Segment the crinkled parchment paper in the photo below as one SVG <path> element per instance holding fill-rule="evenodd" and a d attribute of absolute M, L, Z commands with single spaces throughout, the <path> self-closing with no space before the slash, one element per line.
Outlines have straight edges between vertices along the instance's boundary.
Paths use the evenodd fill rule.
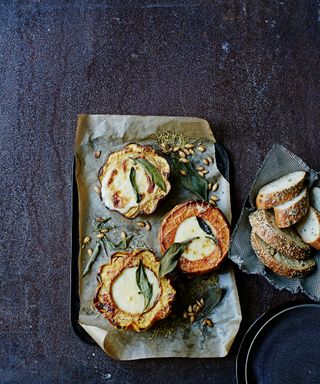
<path fill-rule="evenodd" d="M 251 228 L 248 217 L 250 213 L 256 210 L 255 201 L 257 194 L 261 187 L 270 182 L 293 171 L 305 171 L 308 173 L 307 180 L 308 189 L 314 186 L 320 186 L 319 177 L 316 171 L 309 167 L 298 157 L 279 144 L 275 144 L 267 155 L 256 176 L 237 224 L 232 237 L 231 248 L 229 254 L 229 258 L 239 266 L 245 273 L 263 275 L 268 281 L 278 289 L 286 289 L 293 293 L 303 292 L 311 298 L 320 302 L 320 252 L 315 253 L 315 259 L 317 263 L 317 269 L 310 276 L 303 278 L 297 278 L 289 279 L 274 273 L 263 265 L 257 257 L 251 246 L 250 239 Z"/>
<path fill-rule="evenodd" d="M 189 199 L 196 199 L 193 194 L 173 184 L 172 189 L 167 198 L 162 201 L 154 214 L 130 220 L 122 217 L 119 213 L 107 211 L 94 190 L 94 186 L 99 185 L 97 174 L 111 152 L 121 149 L 130 142 L 155 145 L 155 130 L 173 130 L 186 136 L 197 137 L 207 146 L 206 154 L 215 157 L 215 141 L 207 121 L 198 118 L 180 117 L 171 117 L 103 115 L 79 115 L 75 147 L 76 161 L 76 175 L 79 197 L 79 238 L 94 234 L 93 217 L 112 217 L 111 222 L 117 227 L 111 234 L 117 242 L 122 229 L 133 235 L 132 248 L 145 245 L 161 256 L 157 236 L 161 219 L 165 214 L 177 204 Z M 89 274 L 82 278 L 83 268 L 88 259 L 86 249 L 81 249 L 79 256 L 80 304 L 79 323 L 110 357 L 122 360 L 162 357 L 222 357 L 227 354 L 238 331 L 241 319 L 241 314 L 236 285 L 232 269 L 226 267 L 219 272 L 219 282 L 223 292 L 223 298 L 217 307 L 209 314 L 215 325 L 212 329 L 207 326 L 205 332 L 201 331 L 199 322 L 192 325 L 183 319 L 169 319 L 156 323 L 151 330 L 139 333 L 114 329 L 97 311 L 92 311 L 92 302 L 97 285 L 96 276 L 99 266 L 107 262 L 107 256 L 101 251 Z M 219 187 L 217 194 L 220 198 L 218 205 L 230 222 L 231 214 L 229 183 L 222 177 L 216 166 L 212 165 L 207 179 L 219 181 Z M 140 220 L 148 220 L 152 226 L 151 232 L 139 229 L 136 222 Z M 95 159 L 94 153 L 100 149 L 102 153 L 99 159 Z"/>

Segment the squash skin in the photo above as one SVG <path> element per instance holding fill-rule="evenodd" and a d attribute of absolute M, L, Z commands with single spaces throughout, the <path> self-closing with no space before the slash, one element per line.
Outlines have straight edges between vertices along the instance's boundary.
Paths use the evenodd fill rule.
<path fill-rule="evenodd" d="M 132 330 L 138 332 L 149 329 L 156 321 L 163 319 L 168 316 L 171 310 L 172 304 L 175 298 L 176 292 L 172 286 L 170 280 L 166 277 L 158 278 L 160 289 L 160 295 L 154 306 L 142 314 L 130 314 L 118 308 L 112 297 L 112 285 L 115 280 L 125 268 L 138 266 L 141 259 L 144 266 L 148 268 L 158 277 L 158 274 L 160 262 L 156 260 L 154 253 L 147 250 L 136 250 L 132 253 L 124 252 L 118 252 L 112 255 L 110 263 L 101 266 L 97 277 L 99 282 L 93 302 L 95 306 L 112 325 L 119 329 Z"/>
<path fill-rule="evenodd" d="M 192 216 L 197 216 L 209 222 L 215 229 L 219 247 L 215 247 L 215 251 L 209 255 L 199 260 L 192 261 L 185 258 L 181 257 L 178 264 L 179 269 L 183 272 L 190 275 L 200 275 L 208 273 L 218 268 L 228 253 L 230 240 L 230 225 L 220 209 L 204 201 L 188 201 L 174 207 L 164 218 L 160 226 L 159 237 L 160 247 L 162 254 L 173 244 L 176 232 L 179 225 L 186 219 Z"/>
<path fill-rule="evenodd" d="M 152 146 L 148 145 L 143 146 L 143 145 L 132 143 L 125 146 L 121 151 L 116 151 L 111 153 L 105 163 L 100 169 L 98 173 L 98 177 L 101 186 L 104 177 L 108 169 L 108 167 L 122 159 L 128 158 L 133 155 L 138 155 L 139 158 L 145 159 L 150 161 L 152 157 L 152 163 L 160 172 L 166 184 L 166 191 L 162 191 L 159 187 L 155 191 L 147 201 L 142 204 L 139 203 L 136 207 L 132 207 L 127 213 L 120 213 L 127 218 L 132 219 L 141 214 L 150 214 L 154 212 L 160 200 L 166 196 L 171 191 L 171 186 L 168 179 L 170 175 L 170 167 L 167 161 L 164 157 L 158 155 Z M 110 210 L 118 211 L 109 207 L 106 207 Z"/>

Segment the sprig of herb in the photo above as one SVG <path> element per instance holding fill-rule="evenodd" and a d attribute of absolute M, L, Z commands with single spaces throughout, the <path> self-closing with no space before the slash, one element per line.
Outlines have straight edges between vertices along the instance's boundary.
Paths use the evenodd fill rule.
<path fill-rule="evenodd" d="M 138 204 L 141 200 L 137 185 L 136 180 L 136 171 L 134 167 L 131 167 L 130 174 L 130 181 L 133 188 L 136 194 L 136 201 Z"/>
<path fill-rule="evenodd" d="M 87 264 L 83 272 L 82 276 L 84 276 L 90 271 L 92 266 L 96 260 L 99 254 L 100 250 L 101 247 L 100 242 L 98 242 L 90 258 L 89 259 Z"/>
<path fill-rule="evenodd" d="M 202 218 L 197 216 L 196 218 L 198 223 L 200 227 L 208 236 L 205 236 L 208 238 L 212 240 L 216 243 L 217 243 L 217 241 L 214 234 L 213 233 L 210 227 Z"/>
<path fill-rule="evenodd" d="M 144 311 L 146 310 L 149 304 L 152 297 L 153 290 L 153 286 L 152 285 L 149 281 L 146 273 L 145 268 L 141 260 L 142 259 L 140 259 L 138 268 L 136 272 L 136 282 L 139 289 L 142 294 L 143 294 L 144 298 Z"/>
<path fill-rule="evenodd" d="M 167 191 L 167 187 L 165 182 L 161 174 L 158 170 L 152 163 L 145 159 L 139 158 L 135 158 L 134 160 L 141 165 L 150 176 L 152 180 L 159 188 L 165 192 Z"/>
<path fill-rule="evenodd" d="M 162 258 L 160 262 L 159 276 L 160 278 L 173 271 L 177 265 L 179 259 L 181 255 L 185 250 L 186 248 L 193 240 L 198 239 L 198 237 L 196 237 L 180 243 L 174 243 L 167 249 Z"/>
<path fill-rule="evenodd" d="M 94 226 L 96 231 L 99 231 L 100 229 L 109 228 L 107 229 L 112 229 L 112 227 L 106 227 L 105 225 L 110 219 L 111 221 L 111 217 L 106 217 L 108 218 L 102 218 L 98 220 L 96 218 L 95 221 Z"/>
<path fill-rule="evenodd" d="M 111 240 L 107 238 L 105 238 L 105 239 L 108 245 L 111 249 L 112 250 L 125 250 L 127 249 L 132 238 L 132 236 L 126 236 L 126 237 L 122 239 L 117 243 L 116 243 Z"/>
<path fill-rule="evenodd" d="M 173 173 L 179 178 L 183 187 L 188 190 L 200 197 L 203 200 L 208 201 L 208 182 L 198 174 L 191 162 L 185 163 L 180 162 L 178 156 L 174 154 L 171 155 Z M 181 177 L 181 171 L 185 176 Z"/>

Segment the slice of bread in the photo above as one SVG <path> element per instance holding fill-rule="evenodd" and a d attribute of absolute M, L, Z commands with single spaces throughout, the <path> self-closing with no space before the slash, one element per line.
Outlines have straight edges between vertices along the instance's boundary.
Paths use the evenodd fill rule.
<path fill-rule="evenodd" d="M 281 229 L 276 226 L 273 212 L 269 210 L 264 210 L 260 209 L 250 214 L 249 220 L 254 232 L 264 241 L 272 246 L 276 250 L 287 255 L 287 257 L 300 260 L 310 257 L 311 251 L 311 247 L 303 242 L 297 233 L 293 228 L 287 228 Z"/>
<path fill-rule="evenodd" d="M 320 250 L 320 213 L 313 208 L 311 206 L 307 214 L 296 226 L 296 228 L 302 240 L 306 243 L 311 245 L 314 249 Z"/>
<path fill-rule="evenodd" d="M 309 198 L 310 196 L 310 202 L 311 206 L 317 210 L 319 213 L 320 211 L 320 189 L 319 187 L 315 187 L 310 190 Z"/>
<path fill-rule="evenodd" d="M 256 204 L 257 208 L 269 209 L 284 203 L 294 198 L 301 192 L 303 188 L 306 175 L 306 172 L 302 171 L 297 171 L 286 175 L 282 177 L 271 182 L 260 189 L 256 198 Z"/>
<path fill-rule="evenodd" d="M 305 216 L 308 211 L 309 207 L 309 199 L 306 187 L 300 194 L 293 199 L 288 201 L 285 203 L 274 207 L 275 219 L 276 225 L 280 228 L 285 228 L 295 224 L 296 223 Z"/>
<path fill-rule="evenodd" d="M 305 260 L 295 260 L 288 258 L 285 254 L 277 252 L 276 250 L 266 243 L 252 230 L 251 237 L 251 244 L 257 256 L 263 264 L 274 272 L 282 276 L 289 278 L 304 277 L 311 273 L 314 269 L 316 264 L 314 259 L 312 258 Z"/>

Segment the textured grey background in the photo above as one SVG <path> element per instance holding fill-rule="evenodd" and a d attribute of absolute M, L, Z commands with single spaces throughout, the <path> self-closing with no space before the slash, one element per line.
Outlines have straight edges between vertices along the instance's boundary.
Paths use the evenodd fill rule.
<path fill-rule="evenodd" d="M 319 82 L 320 78 L 319 41 L 319 2 L 306 0 L 288 1 L 122 1 L 0 1 L 0 101 L 1 233 L 0 383 L 7 383 L 184 383 L 235 383 L 235 358 L 241 337 L 252 321 L 268 308 L 283 302 L 304 298 L 276 290 L 262 278 L 237 273 L 237 280 L 244 317 L 240 333 L 228 357 L 220 360 L 189 360 L 181 359 L 129 362 L 115 362 L 107 358 L 99 348 L 86 345 L 74 334 L 69 322 L 69 282 L 71 247 L 71 198 L 73 143 L 77 113 L 93 113 L 193 115 L 208 119 L 218 140 L 228 148 L 232 165 L 233 208 L 236 219 L 258 166 L 273 143 L 280 142 L 301 157 L 313 168 L 319 169 Z"/>

